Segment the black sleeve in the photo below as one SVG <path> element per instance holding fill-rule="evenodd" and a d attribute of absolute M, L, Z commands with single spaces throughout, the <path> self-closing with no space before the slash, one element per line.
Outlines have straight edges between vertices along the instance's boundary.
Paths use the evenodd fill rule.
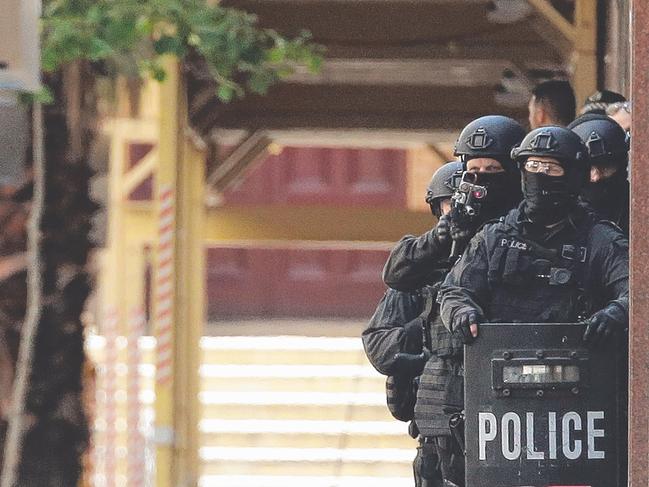
<path fill-rule="evenodd" d="M 462 256 L 450 271 L 440 289 L 439 293 L 441 306 L 439 311 L 444 324 L 450 331 L 452 320 L 456 313 L 470 308 L 475 310 L 481 315 L 486 318 L 484 311 L 484 304 L 488 302 L 489 291 L 488 278 L 488 258 L 483 230 L 474 236 Z"/>
<path fill-rule="evenodd" d="M 587 280 L 590 285 L 597 286 L 597 294 L 603 297 L 603 302 L 599 303 L 602 307 L 613 302 L 617 303 L 628 315 L 629 305 L 629 271 L 628 240 L 620 230 L 606 224 L 600 223 L 593 228 L 590 239 L 590 247 L 593 251 L 589 259 L 590 278 Z"/>
<path fill-rule="evenodd" d="M 399 352 L 415 354 L 422 353 L 424 327 L 432 306 L 432 297 L 427 291 L 409 293 L 388 289 L 378 305 L 376 310 L 366 328 L 362 333 L 362 340 L 365 352 L 371 364 L 383 375 L 393 375 L 394 355 Z"/>
<path fill-rule="evenodd" d="M 392 250 L 383 270 L 383 279 L 386 285 L 394 289 L 402 291 L 412 291 L 420 288 L 432 281 L 432 276 L 439 264 L 440 260 L 448 258 L 450 247 L 439 244 L 434 235 L 434 229 L 431 230 L 418 237 L 408 235 L 402 238 Z"/>

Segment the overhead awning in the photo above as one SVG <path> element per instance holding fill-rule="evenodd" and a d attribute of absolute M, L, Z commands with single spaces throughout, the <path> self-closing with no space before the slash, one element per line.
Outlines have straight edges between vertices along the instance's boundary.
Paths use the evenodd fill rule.
<path fill-rule="evenodd" d="M 240 101 L 224 104 L 215 97 L 214 85 L 198 61 L 188 68 L 189 111 L 191 124 L 201 135 L 216 130 L 268 130 L 278 136 L 315 129 L 334 131 L 370 131 L 430 133 L 446 140 L 470 120 L 484 114 L 505 114 L 525 122 L 530 89 L 538 80 L 567 75 L 574 70 L 575 54 L 579 52 L 578 34 L 585 24 L 577 21 L 587 15 L 579 1 L 513 0 L 229 0 L 221 3 L 258 14 L 260 24 L 293 36 L 303 29 L 311 30 L 314 40 L 327 48 L 324 65 L 320 73 L 314 75 L 299 69 L 292 77 L 271 89 L 266 96 L 251 95 Z"/>

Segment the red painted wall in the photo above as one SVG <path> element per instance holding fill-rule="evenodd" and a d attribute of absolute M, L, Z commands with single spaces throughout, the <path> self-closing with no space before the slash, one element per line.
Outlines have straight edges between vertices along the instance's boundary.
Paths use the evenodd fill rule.
<path fill-rule="evenodd" d="M 290 244 L 271 247 L 248 242 L 241 246 L 220 246 L 207 249 L 207 273 L 208 311 L 210 318 L 241 316 L 278 316 L 369 317 L 385 289 L 380 276 L 388 251 L 363 249 L 356 244 L 328 246 Z M 286 206 L 314 207 L 313 218 L 318 218 L 317 207 L 361 207 L 406 208 L 406 152 L 401 150 L 302 148 L 287 147 L 278 156 L 270 156 L 251 170 L 241 183 L 224 194 L 224 205 L 232 207 L 276 207 L 279 213 Z"/>
<path fill-rule="evenodd" d="M 379 276 L 387 255 L 387 251 L 348 249 L 266 248 L 219 247 L 207 249 L 208 270 L 207 274 L 208 304 L 208 313 L 211 318 L 241 316 L 313 316 L 370 317 L 385 288 Z"/>
<path fill-rule="evenodd" d="M 387 207 L 404 207 L 406 203 L 406 176 L 405 151 L 388 149 L 380 150 L 355 149 L 307 148 L 287 147 L 278 156 L 270 156 L 253 168 L 242 183 L 224 194 L 225 206 L 262 205 L 376 206 Z"/>

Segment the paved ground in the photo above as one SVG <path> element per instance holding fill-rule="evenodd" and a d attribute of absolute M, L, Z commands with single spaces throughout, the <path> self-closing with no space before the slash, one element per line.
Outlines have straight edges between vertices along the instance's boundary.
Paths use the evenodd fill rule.
<path fill-rule="evenodd" d="M 257 318 L 233 320 L 211 321 L 205 325 L 204 335 L 209 336 L 280 336 L 289 335 L 312 336 L 347 337 L 359 337 L 370 317 L 365 320 L 323 319 L 324 318 L 307 319 L 290 318 L 286 319 L 272 318 L 267 319 Z"/>

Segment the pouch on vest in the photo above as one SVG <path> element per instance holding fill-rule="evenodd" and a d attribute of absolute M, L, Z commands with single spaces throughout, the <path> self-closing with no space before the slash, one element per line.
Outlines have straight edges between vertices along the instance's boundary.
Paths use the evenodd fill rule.
<path fill-rule="evenodd" d="M 453 413 L 461 411 L 464 407 L 464 378 L 459 366 L 457 367 L 453 367 L 453 372 L 448 377 L 445 389 L 444 413 Z"/>
<path fill-rule="evenodd" d="M 386 387 L 387 405 L 389 410 L 393 417 L 401 421 L 411 421 L 414 417 L 414 407 L 416 402 L 418 378 L 402 376 L 388 376 L 386 379 Z"/>

